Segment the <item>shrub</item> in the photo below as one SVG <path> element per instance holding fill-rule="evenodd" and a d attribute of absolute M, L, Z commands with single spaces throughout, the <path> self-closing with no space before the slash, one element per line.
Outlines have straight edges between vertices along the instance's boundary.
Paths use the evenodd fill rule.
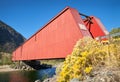
<path fill-rule="evenodd" d="M 63 64 L 61 67 L 61 71 L 60 71 L 58 76 L 57 78 L 57 82 L 69 82 L 71 79 L 76 78 L 80 80 L 86 79 L 86 75 L 89 75 L 91 72 L 93 70 L 98 66 L 102 65 L 111 67 L 115 66 L 119 66 L 120 65 L 119 60 L 120 62 L 120 53 L 119 55 L 120 51 L 119 52 L 120 48 L 120 45 L 117 44 L 120 43 L 120 40 L 114 41 L 110 42 L 112 43 L 107 44 L 107 45 L 92 39 L 87 37 L 88 38 L 84 38 L 78 41 L 74 47 L 73 52 L 69 55 L 68 55 Z"/>
<path fill-rule="evenodd" d="M 1 52 L 1 55 L 0 64 L 5 65 L 10 65 L 12 62 L 11 58 L 11 54 L 7 53 Z"/>

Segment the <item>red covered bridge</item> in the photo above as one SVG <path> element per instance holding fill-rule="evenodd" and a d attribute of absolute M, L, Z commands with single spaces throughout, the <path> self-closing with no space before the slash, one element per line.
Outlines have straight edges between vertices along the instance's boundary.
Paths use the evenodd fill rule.
<path fill-rule="evenodd" d="M 74 46 L 79 39 L 86 36 L 91 36 L 89 37 L 95 38 L 99 36 L 103 36 L 106 35 L 107 32 L 102 24 L 99 19 L 93 16 L 90 16 L 90 17 L 83 14 L 81 14 L 76 10 L 72 8 L 68 7 L 67 7 L 63 10 L 56 16 L 51 20 L 37 32 L 32 36 L 25 42 L 20 46 L 13 52 L 12 59 L 13 61 L 20 60 L 29 60 L 46 59 L 61 58 L 65 58 L 66 56 L 72 52 Z M 81 16 L 85 16 L 86 18 L 84 19 L 83 20 Z"/>

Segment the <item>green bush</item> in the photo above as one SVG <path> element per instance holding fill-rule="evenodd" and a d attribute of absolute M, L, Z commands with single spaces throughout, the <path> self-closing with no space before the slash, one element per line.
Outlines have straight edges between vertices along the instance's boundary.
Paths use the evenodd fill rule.
<path fill-rule="evenodd" d="M 3 65 L 8 65 L 12 64 L 11 55 L 12 54 L 2 52 L 1 55 L 0 64 Z"/>

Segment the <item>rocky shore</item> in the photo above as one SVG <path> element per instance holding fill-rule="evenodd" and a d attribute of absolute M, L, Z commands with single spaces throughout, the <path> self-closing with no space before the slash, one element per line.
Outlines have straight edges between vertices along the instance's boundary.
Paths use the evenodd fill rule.
<path fill-rule="evenodd" d="M 34 81 L 37 82 L 56 82 L 56 75 L 53 76 L 53 77 L 45 79 L 46 80 L 42 81 L 39 79 Z"/>
<path fill-rule="evenodd" d="M 9 66 L 11 65 L 1 65 L 0 68 L 0 72 L 7 72 L 14 71 L 18 71 L 20 69 L 14 69 Z"/>
<path fill-rule="evenodd" d="M 69 81 L 72 82 L 120 82 L 120 69 L 116 67 L 108 68 L 109 67 L 105 68 L 107 67 L 101 67 L 97 69 L 92 72 L 91 73 L 90 75 L 86 75 L 86 77 L 82 80 L 81 81 L 78 79 L 74 78 L 71 80 Z M 48 78 L 43 81 L 44 82 L 56 82 L 57 76 L 58 75 L 54 75 L 52 78 Z M 40 80 L 36 80 L 35 82 L 42 82 Z"/>
<path fill-rule="evenodd" d="M 34 69 L 27 65 L 21 62 L 22 63 L 17 64 L 13 66 L 11 66 L 11 68 L 21 70 L 34 70 Z"/>
<path fill-rule="evenodd" d="M 18 71 L 25 70 L 26 71 L 31 70 L 35 70 L 33 68 L 27 65 L 22 62 L 17 63 L 19 62 L 16 63 L 18 64 L 15 63 L 11 65 L 0 65 L 0 72 L 5 72 Z"/>

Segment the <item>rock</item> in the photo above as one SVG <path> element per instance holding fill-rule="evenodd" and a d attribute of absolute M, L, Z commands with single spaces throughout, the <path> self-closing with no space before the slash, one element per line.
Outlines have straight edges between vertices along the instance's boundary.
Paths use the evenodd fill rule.
<path fill-rule="evenodd" d="M 30 69 L 29 65 L 27 68 L 26 66 L 26 70 L 30 70 Z"/>
<path fill-rule="evenodd" d="M 89 77 L 82 81 L 83 82 L 120 82 L 120 70 L 115 68 L 103 68 L 98 70 L 97 70 L 92 73 L 92 77 L 88 75 L 87 77 Z M 73 82 L 74 82 L 74 81 L 73 80 Z"/>
<path fill-rule="evenodd" d="M 56 76 L 55 74 L 52 78 L 48 78 L 43 81 L 44 82 L 56 82 Z"/>
<path fill-rule="evenodd" d="M 17 66 L 15 66 L 14 69 L 17 69 Z"/>
<path fill-rule="evenodd" d="M 36 80 L 35 82 L 42 82 L 40 80 Z"/>
<path fill-rule="evenodd" d="M 24 66 L 22 66 L 22 70 L 25 70 L 27 68 Z"/>
<path fill-rule="evenodd" d="M 108 76 L 112 76 L 114 74 L 110 71 L 108 71 L 107 74 Z"/>
<path fill-rule="evenodd" d="M 70 82 L 80 82 L 79 79 L 75 78 L 74 77 L 71 81 L 70 79 Z"/>
<path fill-rule="evenodd" d="M 44 82 L 50 82 L 50 78 L 48 78 L 43 81 Z"/>

